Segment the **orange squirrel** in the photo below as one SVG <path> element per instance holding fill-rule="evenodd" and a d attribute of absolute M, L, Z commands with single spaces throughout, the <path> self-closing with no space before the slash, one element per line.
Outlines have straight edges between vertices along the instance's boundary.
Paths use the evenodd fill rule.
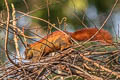
<path fill-rule="evenodd" d="M 51 52 L 53 52 L 57 50 L 63 50 L 72 46 L 71 37 L 76 40 L 79 41 L 85 41 L 92 37 L 98 30 L 97 28 L 85 28 L 81 29 L 77 31 L 72 33 L 73 32 L 68 32 L 64 31 L 66 32 L 64 33 L 60 31 L 56 31 L 46 36 L 40 40 L 34 43 L 30 44 L 29 45 L 27 49 L 26 47 L 25 54 L 26 59 L 32 59 L 33 63 L 34 62 L 38 61 L 41 57 L 42 56 L 43 56 Z M 111 34 L 107 31 L 103 29 L 102 29 L 90 40 L 93 41 L 98 41 L 100 42 L 109 44 L 112 43 L 112 38 Z"/>

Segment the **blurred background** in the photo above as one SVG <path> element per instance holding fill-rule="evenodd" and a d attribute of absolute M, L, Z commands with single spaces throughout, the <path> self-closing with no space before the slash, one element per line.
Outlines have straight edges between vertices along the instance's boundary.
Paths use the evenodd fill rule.
<path fill-rule="evenodd" d="M 37 19 L 33 18 L 32 16 L 44 19 L 48 21 L 56 26 L 60 29 L 62 30 L 66 30 L 72 32 L 82 28 L 89 27 L 96 27 L 100 28 L 106 18 L 109 14 L 111 9 L 113 6 L 115 2 L 115 0 L 8 0 L 10 10 L 10 14 L 12 14 L 11 2 L 12 3 L 13 3 L 15 7 L 16 11 L 17 25 L 17 27 L 21 29 L 22 31 L 24 28 L 24 33 L 29 36 L 36 36 L 35 34 L 37 34 L 38 35 L 43 37 L 49 33 L 56 30 L 56 29 L 49 25 L 49 24 Z M 119 41 L 120 32 L 119 34 L 120 28 L 119 29 L 120 19 L 120 3 L 119 1 L 113 12 L 111 16 L 103 28 L 109 31 L 113 36 L 115 40 L 115 41 Z M 4 29 L 6 25 L 0 25 L 0 59 L 2 59 L 1 63 L 5 61 L 4 53 L 5 29 Z M 0 22 L 2 22 L 2 23 L 6 21 L 7 13 L 5 5 L 4 0 L 0 0 Z M 13 39 L 13 34 L 10 33 L 9 36 L 9 52 L 12 53 L 10 54 L 15 53 L 15 47 Z M 21 41 L 19 41 L 19 49 L 22 56 L 24 56 L 24 49 L 25 49 Z M 35 41 L 31 40 L 28 40 L 27 39 L 28 43 L 31 43 Z M 31 16 L 25 16 L 23 16 L 24 13 L 29 14 Z M 40 38 L 32 38 L 35 40 L 40 40 Z M 12 19 L 12 15 L 10 18 Z M 32 33 L 36 33 L 34 34 Z"/>

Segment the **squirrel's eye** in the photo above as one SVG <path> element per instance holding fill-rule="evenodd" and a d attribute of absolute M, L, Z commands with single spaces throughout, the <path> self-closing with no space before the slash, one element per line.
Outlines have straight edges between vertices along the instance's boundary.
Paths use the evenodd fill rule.
<path fill-rule="evenodd" d="M 30 48 L 26 50 L 25 53 L 25 59 L 31 59 L 33 56 L 33 52 Z"/>

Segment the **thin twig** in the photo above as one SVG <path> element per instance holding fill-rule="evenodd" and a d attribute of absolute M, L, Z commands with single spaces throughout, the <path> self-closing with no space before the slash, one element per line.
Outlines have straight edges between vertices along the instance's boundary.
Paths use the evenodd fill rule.
<path fill-rule="evenodd" d="M 18 58 L 20 61 L 21 63 L 21 58 L 18 45 L 18 41 L 16 33 L 14 31 L 14 39 L 16 51 Z M 17 32 L 16 25 L 16 20 L 14 19 L 16 19 L 15 15 L 16 11 L 15 13 L 15 8 L 13 4 L 11 4 L 13 12 L 12 11 L 13 21 L 13 25 L 14 29 L 13 30 Z"/>
<path fill-rule="evenodd" d="M 8 47 L 8 41 L 9 31 L 9 27 L 10 15 L 9 11 L 8 2 L 7 0 L 3 0 L 5 1 L 5 3 L 7 10 L 7 24 L 6 29 L 5 42 L 5 52 L 6 56 L 11 63 L 17 67 L 19 66 L 17 64 L 12 61 L 14 60 L 11 60 L 10 56 L 9 58 L 8 50 L 7 45 Z"/>
<path fill-rule="evenodd" d="M 99 68 L 101 68 L 101 69 L 110 73 L 120 78 L 120 73 L 115 72 L 107 68 L 106 68 L 103 66 L 90 59 L 86 57 L 80 53 L 80 55 L 83 59 L 93 63 L 93 64 Z"/>

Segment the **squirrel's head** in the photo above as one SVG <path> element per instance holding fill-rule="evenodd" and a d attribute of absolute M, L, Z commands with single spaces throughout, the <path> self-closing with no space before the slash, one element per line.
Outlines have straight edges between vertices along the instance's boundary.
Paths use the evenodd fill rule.
<path fill-rule="evenodd" d="M 27 46 L 24 53 L 25 55 L 25 59 L 31 59 L 33 56 L 33 52 L 30 46 L 30 44 L 27 44 Z"/>
<path fill-rule="evenodd" d="M 40 61 L 41 56 L 44 51 L 44 46 L 40 43 L 31 43 L 33 44 L 28 44 L 26 48 L 24 53 L 25 55 L 25 59 L 28 60 L 32 60 L 34 62 L 38 61 L 39 59 Z M 35 45 L 34 46 L 34 44 L 35 44 Z"/>

